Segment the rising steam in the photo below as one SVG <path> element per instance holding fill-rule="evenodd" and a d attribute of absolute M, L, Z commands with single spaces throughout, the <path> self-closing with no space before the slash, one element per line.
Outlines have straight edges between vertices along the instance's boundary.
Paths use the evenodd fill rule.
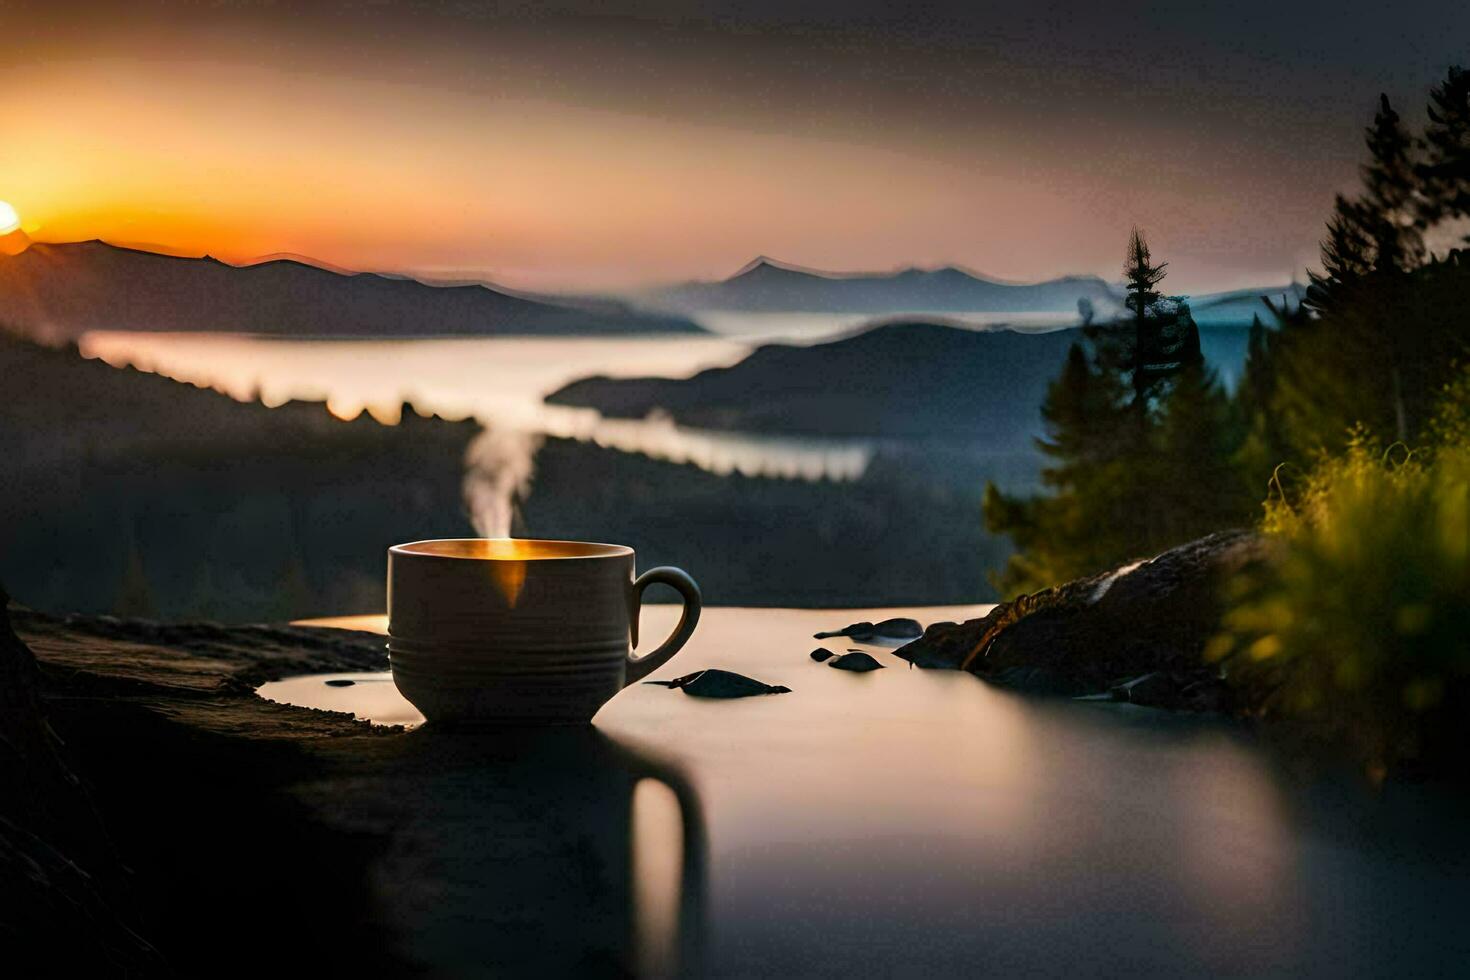
<path fill-rule="evenodd" d="M 465 504 L 476 532 L 485 537 L 509 537 L 516 503 L 528 493 L 534 474 L 534 458 L 543 441 L 542 435 L 511 428 L 486 427 L 467 447 L 465 455 L 465 473 L 462 490 Z"/>

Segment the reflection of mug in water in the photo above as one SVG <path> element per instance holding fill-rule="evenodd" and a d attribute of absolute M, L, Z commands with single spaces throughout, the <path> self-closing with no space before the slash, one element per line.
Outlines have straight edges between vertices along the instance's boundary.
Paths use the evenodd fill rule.
<path fill-rule="evenodd" d="M 395 791 L 387 812 L 373 815 L 392 827 L 393 848 L 373 874 L 373 886 L 385 898 L 384 922 L 406 955 L 442 975 L 534 976 L 687 975 L 699 973 L 704 890 L 705 832 L 699 801 L 690 783 L 673 767 L 613 741 L 593 727 L 506 729 L 490 734 L 435 732 L 432 725 L 395 740 L 388 762 Z"/>
<path fill-rule="evenodd" d="M 702 606 L 698 586 L 680 569 L 660 566 L 634 579 L 635 554 L 626 546 L 533 539 L 451 539 L 399 545 L 388 550 L 389 649 L 394 680 L 403 695 L 431 721 L 515 724 L 582 724 L 626 684 L 642 677 L 672 657 L 692 635 Z M 684 599 L 684 613 L 671 638 L 646 656 L 632 659 L 629 644 L 637 644 L 638 612 L 645 588 L 658 582 L 676 588 Z"/>

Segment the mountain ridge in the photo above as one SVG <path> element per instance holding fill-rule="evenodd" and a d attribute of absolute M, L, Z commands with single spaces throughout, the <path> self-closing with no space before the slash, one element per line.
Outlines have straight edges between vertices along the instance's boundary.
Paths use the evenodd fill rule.
<path fill-rule="evenodd" d="M 655 333 L 705 333 L 696 323 L 680 315 L 605 306 L 594 308 L 521 297 L 483 284 L 440 285 L 372 272 L 341 271 L 285 254 L 238 266 L 212 256 L 180 256 L 94 240 L 69 243 L 34 243 L 21 254 L 0 257 L 0 325 L 49 343 L 72 340 L 91 330 L 126 330 L 152 332 L 222 332 L 296 338 L 345 338 L 467 336 L 608 336 Z"/>
<path fill-rule="evenodd" d="M 1013 286 L 1033 286 L 1056 282 L 1085 281 L 1107 284 L 1101 277 L 1089 274 L 1069 274 L 1049 277 L 1043 280 L 1015 280 L 986 275 L 955 264 L 948 264 L 930 267 L 911 265 L 884 271 L 853 271 L 821 269 L 784 261 L 763 254 L 755 257 L 725 279 L 692 281 L 710 284 L 728 283 L 757 270 L 763 269 L 827 280 L 888 280 L 926 276 L 952 276 L 963 277 L 992 285 Z"/>
<path fill-rule="evenodd" d="M 639 297 L 648 305 L 687 313 L 708 310 L 759 312 L 826 312 L 889 315 L 953 312 L 1049 312 L 1075 314 L 1081 299 L 1109 309 L 1120 302 L 1108 283 L 1096 276 L 1071 275 L 1035 282 L 1014 282 L 986 277 L 954 265 L 925 268 L 915 266 L 884 272 L 838 272 L 809 268 L 759 255 L 724 280 L 692 280 L 653 290 Z"/>

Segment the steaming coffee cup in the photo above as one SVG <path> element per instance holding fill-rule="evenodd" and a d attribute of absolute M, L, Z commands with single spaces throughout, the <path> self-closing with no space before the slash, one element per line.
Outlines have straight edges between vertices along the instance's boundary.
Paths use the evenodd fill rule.
<path fill-rule="evenodd" d="M 701 611 L 701 592 L 692 578 L 677 567 L 656 567 L 635 578 L 635 551 L 622 545 L 532 539 L 442 539 L 396 545 L 388 551 L 389 652 L 393 678 L 400 691 L 430 722 L 523 725 L 587 723 L 603 703 L 675 656 L 693 633 Z M 673 587 L 683 597 L 683 613 L 672 635 L 652 653 L 634 658 L 643 592 L 659 583 Z"/>

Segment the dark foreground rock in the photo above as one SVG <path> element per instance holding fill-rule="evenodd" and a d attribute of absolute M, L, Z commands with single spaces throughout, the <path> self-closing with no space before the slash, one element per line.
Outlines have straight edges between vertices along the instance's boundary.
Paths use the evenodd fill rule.
<path fill-rule="evenodd" d="M 327 831 L 286 788 L 313 770 L 306 747 L 326 737 L 373 741 L 377 730 L 343 715 L 300 711 L 262 701 L 252 694 L 255 682 L 303 670 L 363 670 L 383 665 L 381 638 L 322 630 L 159 623 L 109 618 L 51 617 L 12 607 L 0 612 L 0 782 L 0 941 L 17 976 L 169 976 L 240 975 L 280 967 L 279 950 L 293 949 L 293 964 L 310 971 L 343 961 L 355 969 L 394 968 L 392 956 L 375 949 L 360 892 L 366 855 L 384 842 Z"/>
<path fill-rule="evenodd" d="M 1178 547 L 1143 562 L 1126 565 L 1001 605 L 979 620 L 931 625 L 922 637 L 895 652 L 921 668 L 965 669 L 995 684 L 1030 693 L 1078 697 L 1093 696 L 1151 706 L 1193 710 L 1227 709 L 1229 693 L 1215 669 L 1202 661 L 1203 646 L 1218 629 L 1221 610 L 1220 587 L 1227 579 L 1266 556 L 1266 541 L 1250 531 L 1221 532 Z"/>
<path fill-rule="evenodd" d="M 275 704 L 253 694 L 256 684 L 296 673 L 385 669 L 382 636 L 333 630 L 158 623 L 107 618 L 54 617 L 0 604 L 0 944 L 8 976 L 521 975 L 627 976 L 633 971 L 628 829 L 606 815 L 630 812 L 633 786 L 651 776 L 673 789 L 685 817 L 680 962 L 696 960 L 704 835 L 696 797 L 677 770 L 588 726 L 548 732 L 444 733 L 375 727 L 341 714 Z"/>
<path fill-rule="evenodd" d="M 141 934 L 129 877 L 86 784 L 79 777 L 74 759 L 47 719 L 40 697 L 41 676 L 34 658 L 0 616 L 0 814 L 0 945 L 12 975 L 84 975 L 88 973 L 143 974 L 162 970 L 165 961 Z"/>

